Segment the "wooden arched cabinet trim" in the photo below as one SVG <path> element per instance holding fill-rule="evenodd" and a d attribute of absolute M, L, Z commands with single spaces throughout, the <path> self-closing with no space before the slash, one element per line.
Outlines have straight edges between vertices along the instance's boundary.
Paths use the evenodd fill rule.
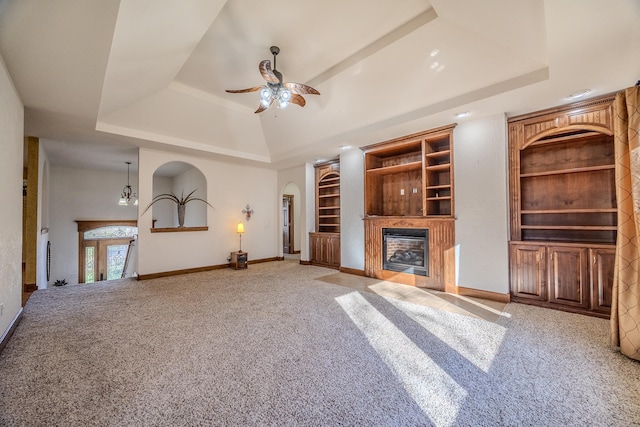
<path fill-rule="evenodd" d="M 536 135 L 528 140 L 525 141 L 520 149 L 523 150 L 527 148 L 531 145 L 546 138 L 562 135 L 575 134 L 577 138 L 584 133 L 591 132 L 600 133 L 609 136 L 613 136 L 613 129 L 610 129 L 604 126 L 592 125 L 594 126 L 586 125 L 573 125 L 564 127 L 548 130 Z"/>

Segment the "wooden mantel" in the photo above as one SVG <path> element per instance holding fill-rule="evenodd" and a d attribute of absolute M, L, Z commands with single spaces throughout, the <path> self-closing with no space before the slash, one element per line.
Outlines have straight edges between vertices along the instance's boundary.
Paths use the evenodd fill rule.
<path fill-rule="evenodd" d="M 455 249 L 454 218 L 411 217 L 401 216 L 371 216 L 365 218 L 365 275 L 369 277 L 438 290 L 450 292 L 455 291 Z M 383 270 L 383 250 L 382 228 L 424 228 L 429 229 L 429 276 L 423 276 Z"/>

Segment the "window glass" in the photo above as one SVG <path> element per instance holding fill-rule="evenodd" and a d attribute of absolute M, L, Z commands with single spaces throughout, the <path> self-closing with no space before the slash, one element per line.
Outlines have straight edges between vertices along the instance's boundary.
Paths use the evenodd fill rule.
<path fill-rule="evenodd" d="M 95 264 L 94 247 L 85 247 L 85 283 L 91 283 L 95 281 L 94 273 L 95 269 Z"/>
<path fill-rule="evenodd" d="M 94 229 L 84 232 L 84 239 L 118 238 L 132 237 L 138 233 L 138 228 L 133 226 L 107 226 L 103 227 Z"/>

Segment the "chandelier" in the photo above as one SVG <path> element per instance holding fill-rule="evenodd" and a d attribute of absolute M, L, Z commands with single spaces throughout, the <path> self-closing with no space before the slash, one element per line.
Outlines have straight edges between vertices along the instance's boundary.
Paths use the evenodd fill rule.
<path fill-rule="evenodd" d="M 127 185 L 124 187 L 118 204 L 121 206 L 127 206 L 132 205 L 137 206 L 138 202 L 137 195 L 133 193 L 132 188 L 130 184 L 130 175 L 129 171 L 131 162 L 125 162 L 127 165 Z"/>

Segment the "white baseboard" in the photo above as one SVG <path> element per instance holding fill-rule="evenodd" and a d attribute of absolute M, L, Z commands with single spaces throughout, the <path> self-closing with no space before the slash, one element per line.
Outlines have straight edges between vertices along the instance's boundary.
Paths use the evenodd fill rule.
<path fill-rule="evenodd" d="M 23 311 L 23 307 L 20 307 L 20 309 L 15 316 L 5 331 L 0 339 L 0 352 L 6 345 L 8 340 L 13 333 L 18 324 L 21 319 Z"/>

